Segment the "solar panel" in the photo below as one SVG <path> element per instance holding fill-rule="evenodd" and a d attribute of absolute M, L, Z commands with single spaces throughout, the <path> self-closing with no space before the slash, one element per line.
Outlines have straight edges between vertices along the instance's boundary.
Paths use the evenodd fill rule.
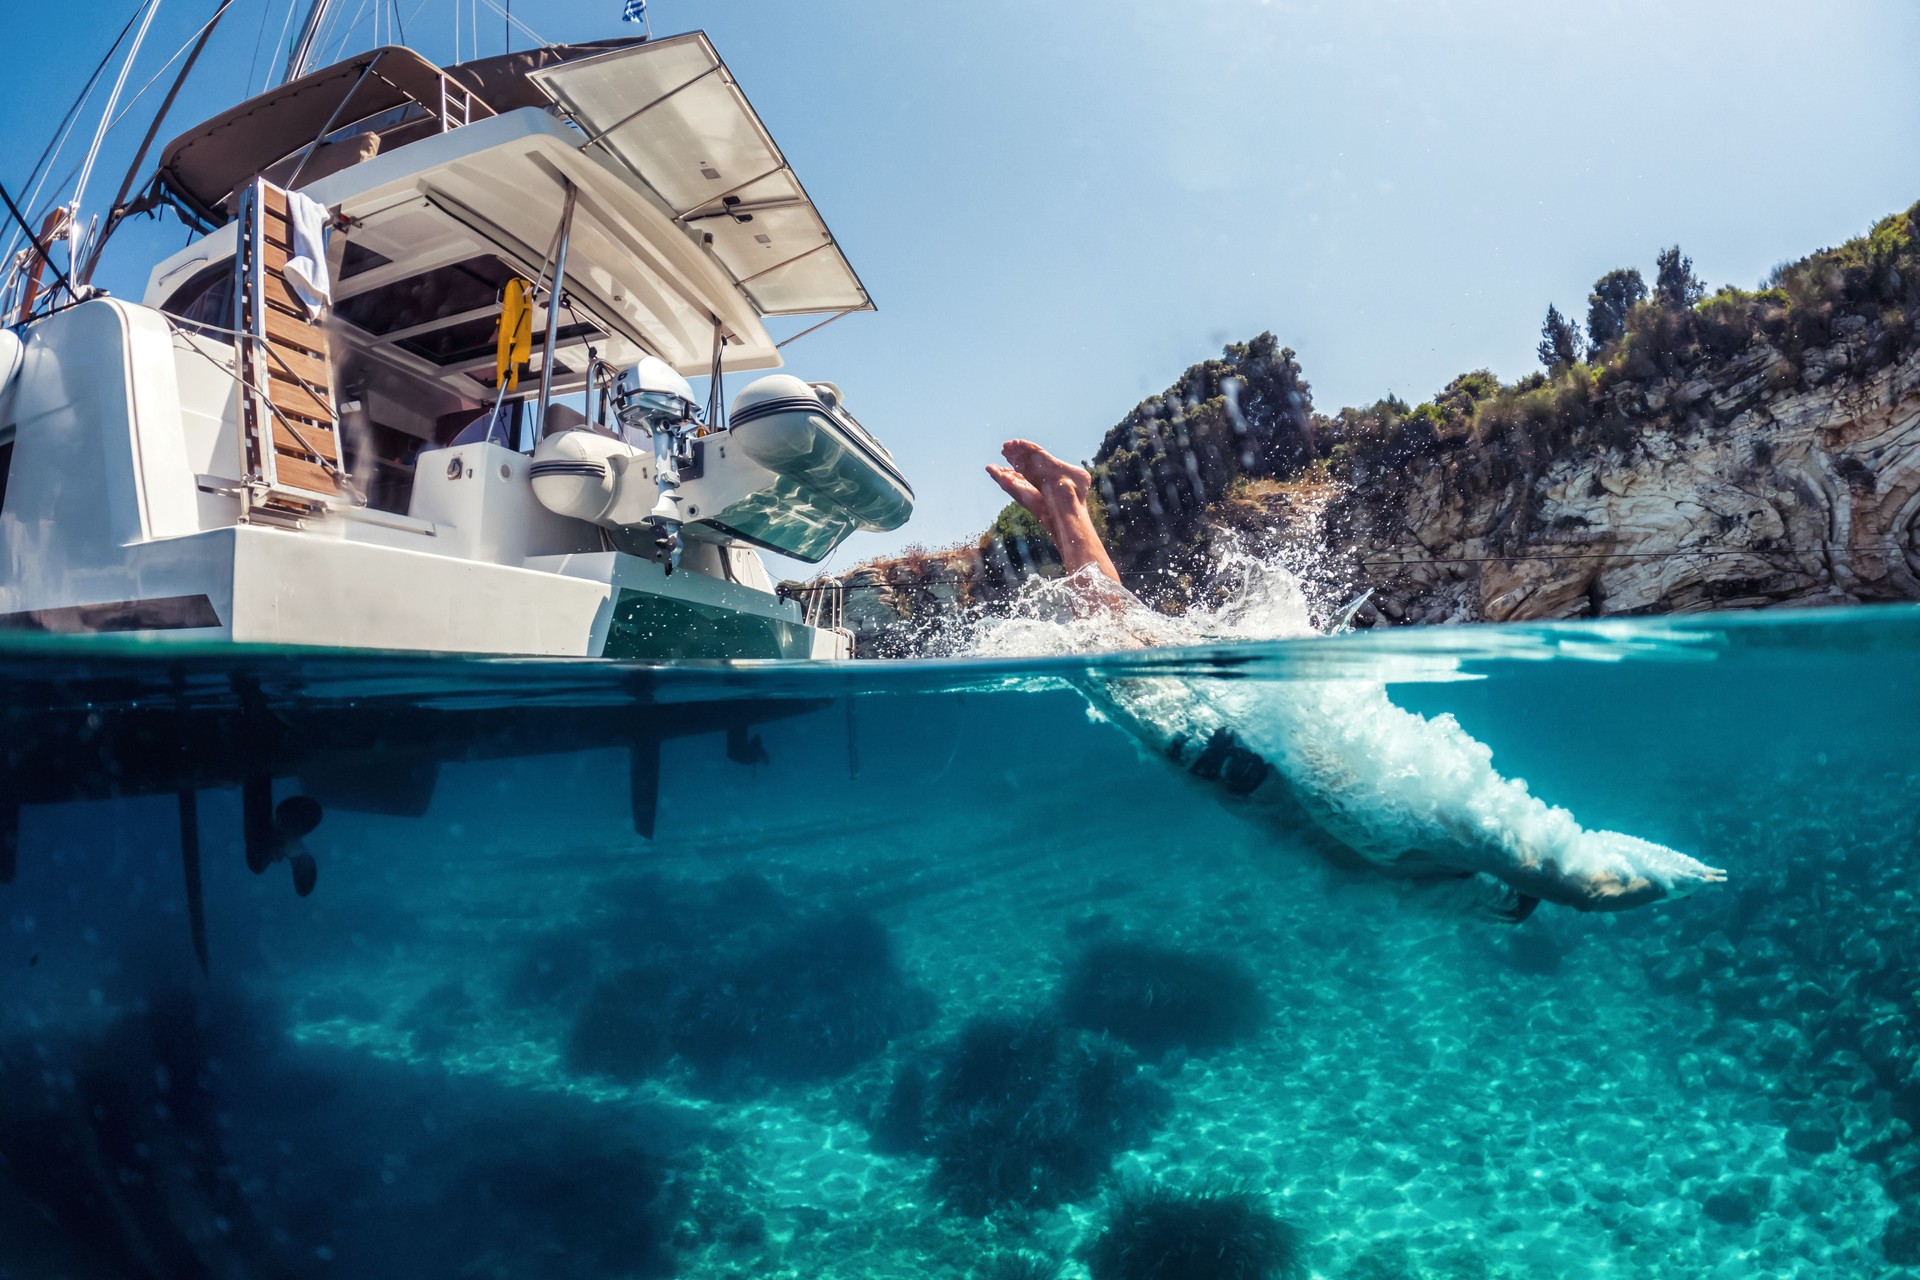
<path fill-rule="evenodd" d="M 587 135 L 582 147 L 602 149 L 640 178 L 683 223 L 711 237 L 710 248 L 763 316 L 873 309 L 873 303 L 790 166 L 704 33 L 694 32 L 534 71 L 528 76 Z"/>

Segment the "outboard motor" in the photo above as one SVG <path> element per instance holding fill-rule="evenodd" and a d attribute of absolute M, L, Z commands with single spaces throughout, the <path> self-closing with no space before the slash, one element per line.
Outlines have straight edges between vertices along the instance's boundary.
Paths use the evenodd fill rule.
<path fill-rule="evenodd" d="M 648 355 L 621 376 L 614 392 L 615 414 L 629 434 L 646 431 L 652 438 L 658 499 L 646 519 L 654 527 L 656 544 L 663 550 L 668 573 L 678 566 L 680 553 L 679 530 L 684 522 L 682 497 L 679 491 L 681 463 L 691 460 L 691 441 L 698 424 L 698 411 L 689 382 L 659 359 Z"/>
<path fill-rule="evenodd" d="M 530 471 L 534 496 L 550 511 L 622 534 L 617 550 L 651 557 L 671 570 L 679 566 L 683 538 L 723 544 L 742 543 L 817 564 L 856 530 L 893 530 L 905 523 L 913 509 L 913 491 L 887 450 L 848 411 L 836 385 L 776 373 L 760 378 L 738 393 L 726 429 L 704 430 L 688 381 L 651 356 L 619 376 L 612 405 L 623 435 L 583 428 L 557 432 L 539 442 Z M 634 547 L 634 538 L 651 538 L 651 548 Z"/>

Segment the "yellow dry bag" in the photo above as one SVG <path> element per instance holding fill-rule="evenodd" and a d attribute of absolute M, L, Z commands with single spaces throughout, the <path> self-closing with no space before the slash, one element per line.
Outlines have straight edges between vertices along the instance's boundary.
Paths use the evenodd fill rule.
<path fill-rule="evenodd" d="M 497 387 L 502 395 L 516 388 L 520 370 L 530 359 L 532 312 L 530 297 L 532 286 L 530 282 L 516 277 L 506 284 L 503 296 L 496 356 Z"/>

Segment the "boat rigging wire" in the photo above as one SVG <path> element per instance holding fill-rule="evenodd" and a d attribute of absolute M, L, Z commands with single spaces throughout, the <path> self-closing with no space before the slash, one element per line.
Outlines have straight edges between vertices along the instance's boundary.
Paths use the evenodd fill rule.
<path fill-rule="evenodd" d="M 321 49 L 332 47 L 333 51 L 328 60 L 329 63 L 340 60 L 344 53 L 346 45 L 364 15 L 371 0 L 361 0 L 359 8 L 355 10 L 353 18 L 342 27 L 339 21 L 340 9 L 332 10 L 332 20 L 328 22 L 324 36 L 316 41 L 315 47 Z M 290 75 L 289 79 L 297 78 Z"/>
<path fill-rule="evenodd" d="M 264 33 L 272 7 L 271 0 L 267 0 L 260 6 L 260 20 L 256 35 L 256 42 L 250 57 L 249 69 L 243 84 L 250 87 L 253 81 L 253 76 L 258 67 L 259 55 L 264 42 Z"/>
<path fill-rule="evenodd" d="M 299 0 L 288 0 L 286 15 L 283 21 L 282 29 L 276 43 L 276 47 L 285 47 L 287 43 L 287 34 L 290 27 L 293 14 L 298 5 Z M 274 70 L 270 59 L 266 72 L 263 76 L 259 90 L 249 92 L 264 92 L 270 81 Z"/>
<path fill-rule="evenodd" d="M 0 185 L 0 199 L 18 224 L 45 265 L 53 271 L 59 283 L 71 297 L 74 293 L 73 286 L 65 273 L 54 263 L 46 246 L 41 241 L 5 189 L 4 185 Z"/>
<path fill-rule="evenodd" d="M 509 9 L 503 8 L 494 0 L 481 0 L 490 8 L 500 15 L 513 27 L 517 27 L 540 46 L 545 47 L 550 43 L 543 37 L 524 22 L 512 15 Z"/>
<path fill-rule="evenodd" d="M 216 11 L 190 40 L 192 51 L 156 112 L 129 165 L 124 179 L 108 211 L 106 224 L 90 246 L 88 256 L 80 274 L 83 285 L 89 282 L 106 244 L 125 215 L 127 198 L 140 174 L 148 152 L 217 25 L 232 5 L 233 0 L 221 0 Z M 134 102 L 188 49 L 184 44 L 135 96 Z"/>
<path fill-rule="evenodd" d="M 101 59 L 68 109 L 60 125 L 27 178 L 25 201 L 30 207 L 37 198 L 45 179 L 45 169 L 63 145 L 86 102 L 92 93 L 104 71 L 140 16 L 141 8 L 137 5 L 120 33 Z M 0 263 L 11 261 L 18 247 L 18 237 L 9 238 L 4 254 L 0 254 Z"/>
<path fill-rule="evenodd" d="M 83 205 L 84 195 L 127 79 L 154 18 L 158 12 L 161 0 L 150 0 L 144 19 L 130 46 L 125 60 L 101 115 L 101 119 L 75 187 L 72 202 L 78 222 L 78 212 Z"/>
<path fill-rule="evenodd" d="M 365 494 L 353 483 L 347 472 L 311 444 L 295 425 L 285 417 L 266 392 L 249 381 L 237 368 L 229 368 L 200 346 L 189 341 L 185 345 L 248 390 L 259 396 L 270 413 L 341 487 L 348 495 L 364 504 L 367 500 Z M 269 357 L 281 365 L 286 376 L 297 384 L 317 403 L 326 404 L 328 399 L 297 373 L 281 353 L 258 335 L 248 334 L 199 321 L 186 321 L 162 311 L 162 315 L 174 336 L 188 338 L 187 327 L 214 332 L 243 341 L 260 343 Z"/>
<path fill-rule="evenodd" d="M 282 84 L 298 79 L 312 67 L 312 58 L 317 48 L 324 47 L 326 41 L 319 39 L 322 22 L 331 15 L 337 18 L 338 10 L 333 7 L 332 0 L 312 0 L 298 37 L 290 50 L 288 63 L 281 79 Z"/>
<path fill-rule="evenodd" d="M 215 14 L 185 41 L 126 102 L 114 115 L 109 128 L 115 127 L 129 114 L 144 95 L 196 42 L 218 22 L 233 0 L 221 0 Z"/>

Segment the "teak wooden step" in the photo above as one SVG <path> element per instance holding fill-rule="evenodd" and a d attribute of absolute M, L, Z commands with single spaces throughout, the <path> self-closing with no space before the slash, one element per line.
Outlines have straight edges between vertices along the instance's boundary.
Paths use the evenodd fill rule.
<path fill-rule="evenodd" d="M 275 459 L 277 477 L 281 485 L 321 494 L 332 494 L 338 490 L 332 477 L 316 463 L 282 454 Z"/>
<path fill-rule="evenodd" d="M 274 376 L 287 379 L 298 379 L 317 389 L 329 387 L 331 375 L 328 361 L 284 345 L 276 345 L 267 359 L 270 373 Z"/>
<path fill-rule="evenodd" d="M 297 419 L 288 418 L 284 420 L 275 420 L 273 427 L 273 443 L 276 451 L 284 455 L 292 455 L 303 459 L 317 461 L 319 455 L 313 450 L 327 447 L 320 434 L 324 429 Z M 333 488 L 333 481 L 329 476 L 329 489 Z"/>
<path fill-rule="evenodd" d="M 284 413 L 301 415 L 326 424 L 331 431 L 332 406 L 316 394 L 320 387 L 310 382 L 303 386 L 276 368 L 269 371 L 269 399 Z"/>
<path fill-rule="evenodd" d="M 264 316 L 265 335 L 277 350 L 291 350 L 324 361 L 329 349 L 324 329 L 296 316 L 269 306 Z"/>
<path fill-rule="evenodd" d="M 319 510 L 319 500 L 341 492 L 337 472 L 341 456 L 326 332 L 311 319 L 286 281 L 285 269 L 292 252 L 287 193 L 257 178 L 242 199 L 237 258 L 236 329 L 253 337 L 240 343 L 239 363 L 243 384 L 242 431 L 249 475 L 267 490 L 261 502 L 273 510 L 299 515 Z"/>

